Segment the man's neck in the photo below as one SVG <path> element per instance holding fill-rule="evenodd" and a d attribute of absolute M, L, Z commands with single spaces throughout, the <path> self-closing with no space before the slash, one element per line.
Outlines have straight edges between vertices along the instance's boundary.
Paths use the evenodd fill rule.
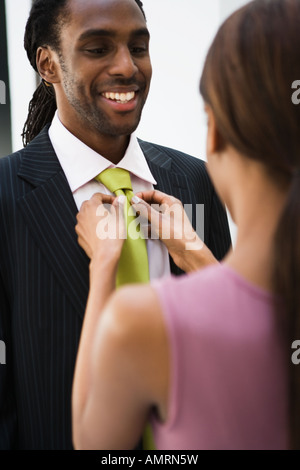
<path fill-rule="evenodd" d="M 117 136 L 103 135 L 92 133 L 87 130 L 83 129 L 73 130 L 68 129 L 69 131 L 85 144 L 93 150 L 98 153 L 102 156 L 116 165 L 121 161 L 124 156 L 130 140 L 130 136 Z"/>
<path fill-rule="evenodd" d="M 71 125 L 67 120 L 63 120 L 59 117 L 64 127 L 77 138 L 86 145 L 93 150 L 98 153 L 102 156 L 116 165 L 121 161 L 124 156 L 130 140 L 130 135 L 115 135 L 101 134 L 96 132 L 90 129 L 86 126 L 78 125 Z"/>
<path fill-rule="evenodd" d="M 121 161 L 124 156 L 130 140 L 130 136 L 108 136 L 104 138 L 101 135 L 100 138 L 90 139 L 89 140 L 76 136 L 78 138 L 93 150 L 111 162 L 116 165 Z"/>

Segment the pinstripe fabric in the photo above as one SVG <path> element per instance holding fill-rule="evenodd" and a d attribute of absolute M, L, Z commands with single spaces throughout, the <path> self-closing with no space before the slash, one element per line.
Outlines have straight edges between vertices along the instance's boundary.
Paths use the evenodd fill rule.
<path fill-rule="evenodd" d="M 78 244 L 75 229 L 77 209 L 65 177 L 49 140 L 47 126 L 35 140 L 26 148 L 0 160 L 0 338 L 6 345 L 6 365 L 0 365 L 0 449 L 71 449 L 71 388 L 76 355 L 88 291 L 88 259 Z M 205 203 L 206 215 L 205 235 L 208 244 L 219 258 L 224 255 L 230 244 L 229 232 L 225 214 L 214 193 L 203 163 L 179 152 L 144 142 L 140 142 L 160 190 L 180 198 L 183 203 Z"/>

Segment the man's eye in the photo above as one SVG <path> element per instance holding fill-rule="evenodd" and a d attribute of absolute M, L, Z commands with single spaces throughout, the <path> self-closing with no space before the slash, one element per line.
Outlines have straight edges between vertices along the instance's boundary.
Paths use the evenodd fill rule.
<path fill-rule="evenodd" d="M 136 46 L 131 48 L 131 52 L 134 54 L 141 54 L 146 53 L 148 49 L 146 48 L 148 47 L 142 46 Z"/>
<path fill-rule="evenodd" d="M 96 48 L 92 49 L 86 49 L 87 52 L 93 54 L 98 55 L 102 55 L 106 53 L 107 51 L 107 49 L 105 48 Z"/>

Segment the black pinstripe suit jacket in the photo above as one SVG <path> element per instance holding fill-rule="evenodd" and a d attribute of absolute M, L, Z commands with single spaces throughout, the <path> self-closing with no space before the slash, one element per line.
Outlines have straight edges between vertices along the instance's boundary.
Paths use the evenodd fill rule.
<path fill-rule="evenodd" d="M 47 126 L 36 139 L 24 149 L 0 160 L 0 339 L 6 343 L 6 365 L 0 365 L 0 449 L 71 449 L 71 390 L 74 366 L 88 291 L 88 259 L 78 244 L 75 230 L 77 208 L 66 179 L 49 139 Z M 214 192 L 202 161 L 171 149 L 139 141 L 160 190 L 170 194 L 194 206 L 193 218 L 195 223 L 195 204 L 205 204 L 205 241 L 220 260 L 230 247 L 230 238 L 226 215 Z"/>

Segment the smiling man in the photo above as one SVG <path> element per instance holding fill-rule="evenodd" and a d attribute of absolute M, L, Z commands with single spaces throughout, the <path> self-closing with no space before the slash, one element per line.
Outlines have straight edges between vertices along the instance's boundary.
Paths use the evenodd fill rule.
<path fill-rule="evenodd" d="M 67 2 L 66 7 L 69 13 L 69 20 L 61 30 L 59 51 L 55 51 L 49 46 L 39 47 L 37 51 L 37 67 L 41 77 L 54 87 L 60 121 L 70 132 L 92 149 L 113 163 L 118 163 L 123 157 L 128 145 L 129 137 L 138 125 L 149 90 L 152 72 L 149 54 L 149 33 L 141 10 L 135 1 L 122 1 L 108 0 L 83 2 L 76 0 Z"/>
<path fill-rule="evenodd" d="M 71 393 L 75 361 L 89 287 L 89 259 L 78 244 L 75 231 L 76 215 L 83 202 L 99 192 L 111 195 L 109 189 L 95 178 L 104 171 L 114 166 L 129 171 L 133 192 L 147 191 L 156 188 L 193 206 L 193 223 L 196 224 L 197 204 L 205 204 L 205 242 L 217 259 L 222 259 L 231 245 L 226 214 L 213 189 L 203 161 L 174 150 L 138 140 L 135 134 L 149 90 L 152 72 L 149 54 L 149 34 L 142 4 L 139 0 L 35 0 L 25 31 L 25 46 L 30 63 L 43 79 L 30 104 L 28 117 L 23 133 L 25 148 L 0 161 L 0 338 L 6 343 L 6 366 L 0 368 L 0 449 L 72 449 L 71 422 Z M 170 260 L 167 250 L 159 240 L 146 240 L 150 280 L 174 273 L 181 274 Z"/>

